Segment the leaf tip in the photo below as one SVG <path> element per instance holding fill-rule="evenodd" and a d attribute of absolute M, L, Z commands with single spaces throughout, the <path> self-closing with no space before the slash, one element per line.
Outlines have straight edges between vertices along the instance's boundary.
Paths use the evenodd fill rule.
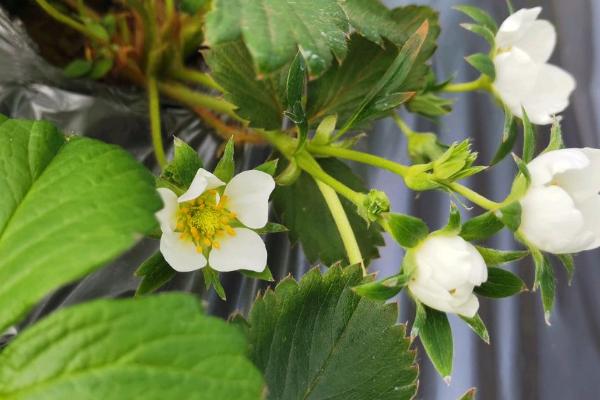
<path fill-rule="evenodd" d="M 452 376 L 448 375 L 444 377 L 443 380 L 446 384 L 446 385 L 450 386 L 451 382 L 451 377 Z"/>
<path fill-rule="evenodd" d="M 551 315 L 550 311 L 545 311 L 544 313 L 544 317 L 546 325 L 551 326 L 551 324 L 550 319 Z"/>

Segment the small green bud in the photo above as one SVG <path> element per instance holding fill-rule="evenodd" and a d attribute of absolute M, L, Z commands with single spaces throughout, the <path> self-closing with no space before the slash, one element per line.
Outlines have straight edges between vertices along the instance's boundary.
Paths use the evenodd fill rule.
<path fill-rule="evenodd" d="M 449 147 L 439 142 L 437 136 L 433 133 L 413 133 L 408 138 L 408 152 L 413 163 L 419 164 L 423 164 L 431 162 L 441 157 L 446 152 Z"/>
<path fill-rule="evenodd" d="M 383 213 L 388 212 L 390 208 L 390 203 L 389 199 L 385 193 L 376 189 L 372 189 L 366 196 L 363 202 L 363 206 L 359 208 L 358 213 L 364 218 L 368 221 L 372 222 L 376 221 L 379 216 Z"/>
<path fill-rule="evenodd" d="M 405 177 L 405 184 L 411 189 L 415 191 L 420 191 L 431 190 L 439 187 L 440 186 L 435 180 L 431 172 L 431 164 L 418 164 L 410 167 L 406 176 Z"/>

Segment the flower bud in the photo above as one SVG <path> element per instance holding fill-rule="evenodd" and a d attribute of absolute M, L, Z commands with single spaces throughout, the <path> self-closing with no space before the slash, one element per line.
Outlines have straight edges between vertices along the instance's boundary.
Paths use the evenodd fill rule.
<path fill-rule="evenodd" d="M 480 285 L 487 280 L 487 267 L 483 258 L 474 246 L 457 235 L 448 235 L 437 233 L 429 236 L 422 244 L 410 251 L 413 262 L 411 269 L 411 278 L 408 284 L 409 290 L 416 299 L 430 307 L 440 311 L 454 313 L 470 318 L 476 315 L 479 305 L 478 299 L 473 293 L 474 287 Z"/>
<path fill-rule="evenodd" d="M 358 211 L 361 216 L 371 222 L 376 221 L 379 215 L 383 213 L 388 212 L 390 208 L 390 203 L 389 199 L 385 193 L 378 190 L 372 189 L 366 196 L 362 207 L 360 207 Z"/>
<path fill-rule="evenodd" d="M 557 254 L 569 254 L 600 247 L 600 150 L 588 148 L 579 149 L 572 148 L 551 151 L 540 155 L 527 165 L 532 182 L 520 202 L 522 209 L 520 232 L 529 243 L 546 252 Z"/>

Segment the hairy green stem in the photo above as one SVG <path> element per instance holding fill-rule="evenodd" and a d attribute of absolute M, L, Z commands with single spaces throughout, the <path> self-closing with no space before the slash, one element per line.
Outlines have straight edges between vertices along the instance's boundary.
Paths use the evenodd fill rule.
<path fill-rule="evenodd" d="M 454 182 L 446 186 L 455 192 L 459 194 L 473 203 L 481 207 L 481 208 L 493 211 L 498 209 L 502 207 L 502 204 L 494 201 L 490 200 L 469 188 L 458 183 Z"/>
<path fill-rule="evenodd" d="M 363 258 L 355 235 L 346 213 L 338 196 L 334 189 L 317 179 L 314 179 L 328 206 L 337 228 L 347 254 L 348 260 L 351 265 L 357 264 L 361 264 L 364 270 Z"/>
<path fill-rule="evenodd" d="M 161 132 L 160 109 L 160 103 L 157 83 L 155 78 L 152 76 L 147 79 L 147 89 L 149 109 L 152 142 L 156 159 L 162 170 L 167 163 L 163 144 Z"/>
<path fill-rule="evenodd" d="M 473 81 L 463 83 L 449 84 L 445 86 L 442 90 L 446 92 L 450 92 L 454 93 L 481 90 L 491 91 L 492 88 L 490 79 L 486 76 L 482 75 L 479 78 Z"/>
<path fill-rule="evenodd" d="M 181 66 L 171 68 L 170 74 L 173 78 L 191 83 L 198 84 L 207 88 L 211 89 L 215 89 L 222 93 L 225 91 L 210 75 L 206 73 Z"/>
<path fill-rule="evenodd" d="M 103 37 L 98 35 L 95 31 L 88 29 L 85 25 L 62 13 L 45 0 L 36 0 L 37 3 L 46 13 L 59 22 L 70 27 L 86 36 L 103 43 L 107 40 Z"/>
<path fill-rule="evenodd" d="M 416 134 L 418 132 L 416 132 L 409 127 L 406 123 L 396 112 L 392 112 L 390 115 L 398 127 L 404 135 L 408 138 Z"/>
<path fill-rule="evenodd" d="M 223 99 L 218 98 L 207 94 L 191 90 L 185 86 L 180 84 L 168 82 L 159 82 L 158 86 L 161 92 L 189 107 L 201 107 L 227 115 L 243 123 L 243 120 L 234 111 L 236 107 L 232 104 Z"/>

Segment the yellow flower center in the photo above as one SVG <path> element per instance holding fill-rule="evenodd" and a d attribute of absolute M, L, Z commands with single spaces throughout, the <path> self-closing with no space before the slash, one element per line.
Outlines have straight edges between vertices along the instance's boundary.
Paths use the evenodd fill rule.
<path fill-rule="evenodd" d="M 220 246 L 219 240 L 226 235 L 234 236 L 235 232 L 230 223 L 234 221 L 236 217 L 235 213 L 231 212 L 225 207 L 228 200 L 227 196 L 221 196 L 219 201 L 216 190 L 210 190 L 193 200 L 181 204 L 177 212 L 176 218 L 177 222 L 176 231 L 180 233 L 180 238 L 186 240 L 191 240 L 196 246 L 197 251 L 200 253 L 204 250 L 212 247 L 219 248 Z"/>

